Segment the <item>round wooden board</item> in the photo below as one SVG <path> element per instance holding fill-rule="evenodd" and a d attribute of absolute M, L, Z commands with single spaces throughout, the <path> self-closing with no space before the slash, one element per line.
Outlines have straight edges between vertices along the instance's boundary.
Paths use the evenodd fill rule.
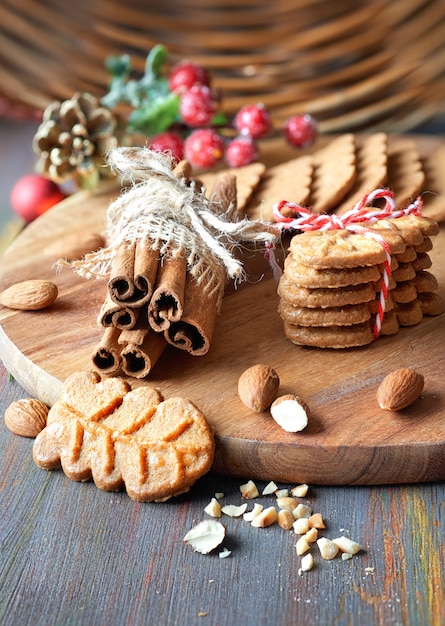
<path fill-rule="evenodd" d="M 285 339 L 277 309 L 276 284 L 260 251 L 243 255 L 249 277 L 246 283 L 226 295 L 208 355 L 195 357 L 173 348 L 168 347 L 145 382 L 131 381 L 135 384 L 152 384 L 160 388 L 165 397 L 182 396 L 191 399 L 204 413 L 214 428 L 217 445 L 214 469 L 219 472 L 265 480 L 319 484 L 377 484 L 441 480 L 445 478 L 445 394 L 443 385 L 445 333 L 443 316 L 426 318 L 417 326 L 401 329 L 396 336 L 382 338 L 365 348 L 335 351 L 297 347 Z M 106 283 L 81 279 L 69 268 L 57 273 L 54 259 L 42 252 L 54 240 L 72 231 L 97 232 L 104 227 L 106 208 L 117 192 L 79 193 L 60 204 L 27 227 L 3 256 L 0 290 L 17 281 L 33 278 L 52 279 L 59 286 L 59 299 L 48 309 L 36 312 L 22 312 L 0 308 L 0 355 L 7 369 L 30 394 L 51 405 L 58 396 L 62 381 L 72 372 L 91 368 L 90 355 L 103 334 L 96 321 L 106 290 Z M 308 427 L 299 434 L 285 433 L 267 413 L 255 414 L 244 407 L 237 394 L 237 379 L 245 368 L 260 362 L 272 365 L 279 372 L 282 393 L 298 393 L 312 409 Z M 383 376 L 401 366 L 413 367 L 425 376 L 425 393 L 410 407 L 396 414 L 381 410 L 376 401 L 376 390 Z M 443 228 L 434 241 L 432 270 L 441 285 L 440 293 L 445 298 L 445 232 Z M 434 139 L 418 138 L 419 148 L 424 153 L 439 145 Z M 274 162 L 290 156 L 272 144 L 269 162 Z"/>

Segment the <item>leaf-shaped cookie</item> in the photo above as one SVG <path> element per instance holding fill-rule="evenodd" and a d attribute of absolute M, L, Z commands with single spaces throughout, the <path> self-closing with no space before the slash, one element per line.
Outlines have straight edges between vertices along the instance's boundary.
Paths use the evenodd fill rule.
<path fill-rule="evenodd" d="M 98 374 L 91 372 L 80 372 L 72 375 L 65 382 L 60 397 L 50 410 L 46 427 L 35 440 L 33 450 L 34 461 L 40 468 L 53 469 L 60 466 L 70 479 L 77 481 L 93 480 L 98 488 L 108 491 L 115 491 L 124 487 L 131 498 L 138 501 L 165 500 L 188 490 L 195 481 L 210 469 L 214 453 L 214 440 L 212 431 L 204 416 L 190 401 L 182 398 L 171 398 L 164 401 L 159 391 L 151 386 L 143 386 L 132 389 L 122 378 L 101 379 Z"/>

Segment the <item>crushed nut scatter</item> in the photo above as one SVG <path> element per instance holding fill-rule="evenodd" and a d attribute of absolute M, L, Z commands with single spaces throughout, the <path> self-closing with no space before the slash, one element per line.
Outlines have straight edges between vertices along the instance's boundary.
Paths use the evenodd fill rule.
<path fill-rule="evenodd" d="M 222 492 L 217 492 L 204 509 L 206 514 L 214 518 L 225 516 L 233 518 L 241 518 L 255 528 L 266 528 L 275 524 L 300 536 L 294 546 L 297 554 L 302 557 L 298 572 L 300 576 L 313 569 L 315 562 L 312 546 L 318 546 L 318 553 L 322 560 L 328 561 L 340 556 L 342 561 L 350 560 L 362 550 L 362 545 L 344 535 L 331 539 L 320 535 L 326 528 L 322 513 L 312 511 L 312 506 L 307 502 L 298 502 L 297 498 L 306 498 L 310 487 L 306 484 L 297 485 L 290 489 L 285 488 L 279 489 L 274 480 L 268 483 L 261 493 L 253 479 L 239 486 L 241 498 L 250 500 L 263 496 L 275 496 L 275 505 L 265 506 L 259 502 L 255 502 L 249 511 L 247 503 L 221 505 L 219 501 L 225 496 Z M 191 529 L 184 539 L 195 551 L 207 554 L 223 543 L 225 536 L 225 527 L 217 520 L 204 520 Z M 217 554 L 221 560 L 231 555 L 232 551 L 225 547 Z M 366 573 L 372 572 L 374 568 L 365 568 Z"/>

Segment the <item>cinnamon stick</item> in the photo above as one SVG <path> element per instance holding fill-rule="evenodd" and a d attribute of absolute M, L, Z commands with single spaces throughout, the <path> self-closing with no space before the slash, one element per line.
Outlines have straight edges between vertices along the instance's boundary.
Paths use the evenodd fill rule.
<path fill-rule="evenodd" d="M 221 296 L 216 289 L 211 295 L 206 295 L 203 289 L 191 275 L 187 273 L 187 278 L 185 288 L 185 298 L 183 315 L 179 321 L 171 323 L 168 329 L 164 331 L 164 335 L 168 343 L 176 347 L 187 351 L 193 355 L 200 356 L 208 352 L 213 334 L 217 311 Z"/>
<path fill-rule="evenodd" d="M 157 332 L 161 332 L 167 329 L 171 323 L 179 321 L 183 313 L 183 309 L 187 267 L 187 259 L 180 257 L 170 257 L 164 259 L 158 270 L 157 286 L 154 291 L 148 306 L 148 320 L 151 328 Z"/>
<path fill-rule="evenodd" d="M 149 300 L 152 294 L 158 266 L 158 253 L 150 248 L 150 242 L 146 240 L 140 240 L 132 243 L 124 242 L 120 245 L 111 270 L 108 285 L 108 291 L 111 298 L 116 304 L 124 304 L 131 307 L 139 307 Z"/>
<path fill-rule="evenodd" d="M 151 330 L 146 331 L 143 341 L 139 343 L 142 334 L 137 335 L 137 330 L 126 331 L 127 337 L 130 341 L 126 344 L 121 353 L 122 361 L 122 371 L 129 376 L 140 379 L 144 378 L 148 375 L 163 352 L 167 344 L 166 340 L 163 334 L 157 333 Z M 133 337 L 129 336 L 133 333 Z M 131 339 L 135 340 L 132 343 Z"/>
<path fill-rule="evenodd" d="M 113 326 L 120 329 L 129 329 L 134 327 L 138 319 L 139 309 L 121 305 L 114 302 L 109 295 L 108 295 L 101 307 L 98 318 L 98 323 L 102 326 L 106 327 Z"/>
<path fill-rule="evenodd" d="M 101 341 L 95 349 L 92 355 L 92 360 L 95 367 L 103 373 L 108 374 L 115 374 L 120 369 L 121 363 L 121 348 L 118 342 L 118 340 L 121 330 L 113 326 L 106 328 Z"/>

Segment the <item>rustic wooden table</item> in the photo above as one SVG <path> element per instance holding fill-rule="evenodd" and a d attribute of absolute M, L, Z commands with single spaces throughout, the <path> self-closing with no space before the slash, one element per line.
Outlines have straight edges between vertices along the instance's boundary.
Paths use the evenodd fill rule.
<path fill-rule="evenodd" d="M 223 545 L 232 551 L 229 558 L 195 553 L 182 539 L 191 526 L 205 518 L 204 508 L 217 491 L 224 494 L 221 502 L 240 505 L 239 478 L 209 474 L 196 483 L 190 493 L 162 504 L 132 502 L 125 493 L 108 494 L 97 489 L 92 483 L 78 484 L 67 479 L 62 472 L 46 472 L 37 468 L 32 459 L 32 441 L 12 435 L 1 419 L 0 428 L 0 620 L 1 626 L 136 625 L 155 622 L 160 625 L 252 625 L 256 626 L 310 624 L 322 625 L 413 626 L 445 624 L 445 592 L 443 581 L 445 562 L 445 484 L 436 483 L 370 487 L 326 487 L 311 485 L 305 500 L 326 519 L 325 537 L 345 535 L 360 543 L 364 549 L 350 560 L 323 561 L 314 548 L 315 566 L 310 572 L 299 573 L 301 560 L 295 552 L 296 535 L 277 526 L 257 530 L 240 518 L 222 518 L 228 532 Z M 11 402 L 28 396 L 16 381 L 9 379 L 6 368 L 0 366 L 0 411 L 2 415 Z M 26 155 L 29 147 L 24 138 L 14 149 Z M 9 184 L 4 169 L 0 173 L 0 186 Z M 12 148 L 0 142 L 3 157 Z M 264 504 L 271 504 L 274 497 L 256 499 Z M 260 490 L 266 485 L 257 481 Z"/>

